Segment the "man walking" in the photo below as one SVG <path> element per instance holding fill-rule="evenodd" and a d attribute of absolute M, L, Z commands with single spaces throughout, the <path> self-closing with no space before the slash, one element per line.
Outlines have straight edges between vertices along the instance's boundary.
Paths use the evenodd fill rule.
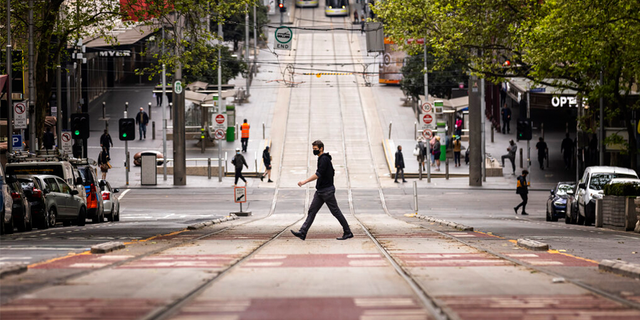
<path fill-rule="evenodd" d="M 515 207 L 514 208 L 515 214 L 518 215 L 518 209 L 522 206 L 522 215 L 529 215 L 526 212 L 526 207 L 528 200 L 528 188 L 529 184 L 526 180 L 526 178 L 529 173 L 527 170 L 523 170 L 522 175 L 517 178 L 517 186 L 516 193 L 520 195 L 522 202 Z"/>
<path fill-rule="evenodd" d="M 309 207 L 307 218 L 298 232 L 291 230 L 292 234 L 302 240 L 305 240 L 307 233 L 311 226 L 317 213 L 324 203 L 326 203 L 331 213 L 339 222 L 343 229 L 343 236 L 335 239 L 340 240 L 345 240 L 353 237 L 351 230 L 337 203 L 335 196 L 334 176 L 335 172 L 331 162 L 332 158 L 328 153 L 324 153 L 324 145 L 322 141 L 317 140 L 312 143 L 313 150 L 313 154 L 318 156 L 317 167 L 317 172 L 305 180 L 298 182 L 298 186 L 302 186 L 312 181 L 317 180 L 316 185 L 316 191 L 312 202 Z"/>
<path fill-rule="evenodd" d="M 247 119 L 243 119 L 245 120 L 241 126 L 241 138 L 242 152 L 247 152 L 247 149 L 249 138 L 250 125 L 247 123 Z"/>
<path fill-rule="evenodd" d="M 143 107 L 140 107 L 140 111 L 139 112 L 136 116 L 136 122 L 139 126 L 139 128 L 140 140 L 145 139 L 146 139 L 146 127 L 149 121 L 149 119 L 148 114 L 144 111 Z"/>
<path fill-rule="evenodd" d="M 47 152 L 48 154 L 48 150 L 51 150 L 55 144 L 55 139 L 54 135 L 51 131 L 51 129 L 50 127 L 46 127 L 46 131 L 43 135 L 43 144 L 44 148 Z"/>
<path fill-rule="evenodd" d="M 106 154 L 110 156 L 110 147 L 114 146 L 113 145 L 113 142 L 109 133 L 107 129 L 105 129 L 103 134 L 101 135 L 100 140 L 100 145 L 106 152 Z"/>
<path fill-rule="evenodd" d="M 263 157 L 263 162 L 265 166 L 265 171 L 260 177 L 261 181 L 263 181 L 265 176 L 268 176 L 268 182 L 270 183 L 274 182 L 271 179 L 271 170 L 272 170 L 270 150 L 269 146 L 266 146 L 263 152 L 262 159 Z"/>
<path fill-rule="evenodd" d="M 515 160 L 516 156 L 517 146 L 513 140 L 508 141 L 510 144 L 508 148 L 507 147 L 508 154 L 504 155 L 502 155 L 501 159 L 503 169 L 505 166 L 505 158 L 511 160 L 513 173 L 515 176 Z"/>
<path fill-rule="evenodd" d="M 402 151 L 402 146 L 399 145 L 397 148 L 397 152 L 395 154 L 395 166 L 396 168 L 395 183 L 398 183 L 398 178 L 401 173 L 402 176 L 402 182 L 407 182 L 404 177 L 404 171 L 405 165 L 403 156 Z"/>
<path fill-rule="evenodd" d="M 512 115 L 510 108 L 509 109 L 506 103 L 505 103 L 501 111 L 502 118 L 503 122 L 502 133 L 505 134 L 505 129 L 507 134 L 510 133 L 510 127 L 511 113 Z"/>
<path fill-rule="evenodd" d="M 565 168 L 567 169 L 571 168 L 571 162 L 573 154 L 574 143 L 572 139 L 570 137 L 569 133 L 566 133 L 566 135 L 565 139 L 563 139 L 561 146 L 561 152 L 563 155 L 564 162 L 565 164 Z"/>
<path fill-rule="evenodd" d="M 544 141 L 543 137 L 539 137 L 539 141 L 536 145 L 536 147 L 538 154 L 538 161 L 540 165 L 540 169 L 544 171 L 544 161 L 547 157 L 548 153 L 548 149 L 547 145 Z"/>
<path fill-rule="evenodd" d="M 231 162 L 235 167 L 235 177 L 234 186 L 236 186 L 240 178 L 243 182 L 244 181 L 246 187 L 247 182 L 245 178 L 243 177 L 242 172 L 243 166 L 245 166 L 248 170 L 248 166 L 247 163 L 245 159 L 241 153 L 239 148 L 236 148 L 236 155 L 232 158 Z"/>

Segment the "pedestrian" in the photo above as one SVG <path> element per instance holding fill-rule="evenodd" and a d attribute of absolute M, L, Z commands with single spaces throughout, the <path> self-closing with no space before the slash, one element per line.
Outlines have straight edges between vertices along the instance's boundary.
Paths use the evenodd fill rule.
<path fill-rule="evenodd" d="M 510 122 L 512 114 L 510 109 L 505 102 L 501 111 L 502 118 L 503 122 L 502 133 L 505 134 L 505 129 L 507 134 L 510 133 Z"/>
<path fill-rule="evenodd" d="M 234 186 L 236 186 L 240 178 L 243 182 L 244 181 L 246 187 L 247 182 L 245 178 L 244 178 L 242 174 L 243 166 L 245 166 L 248 170 L 248 166 L 246 161 L 244 157 L 240 152 L 240 148 L 236 148 L 236 155 L 232 158 L 231 162 L 235 167 L 235 177 Z"/>
<path fill-rule="evenodd" d="M 108 152 L 106 149 L 106 147 L 102 147 L 102 149 L 98 156 L 98 160 L 97 161 L 101 171 L 103 180 L 106 180 L 107 173 L 111 166 L 109 162 L 110 161 L 110 157 Z"/>
<path fill-rule="evenodd" d="M 457 135 L 453 143 L 454 161 L 454 166 L 456 167 L 460 167 L 461 165 L 461 144 L 460 137 L 461 136 Z"/>
<path fill-rule="evenodd" d="M 136 122 L 139 126 L 139 128 L 140 140 L 145 139 L 146 139 L 146 127 L 149 121 L 149 119 L 148 114 L 144 111 L 143 107 L 140 107 L 140 111 L 139 112 L 136 116 Z"/>
<path fill-rule="evenodd" d="M 425 167 L 426 151 L 425 153 L 426 147 L 424 141 L 424 140 L 421 136 L 418 140 L 418 143 L 414 151 L 414 156 L 416 154 L 419 167 L 420 170 L 421 168 L 423 172 L 427 169 Z"/>
<path fill-rule="evenodd" d="M 162 98 L 162 93 L 154 93 L 154 95 L 156 99 L 156 106 L 159 107 L 162 105 L 163 97 Z"/>
<path fill-rule="evenodd" d="M 362 16 L 364 17 L 361 20 L 360 18 L 361 30 L 361 34 L 364 34 L 365 32 L 365 25 L 366 17 Z"/>
<path fill-rule="evenodd" d="M 455 135 L 457 136 L 461 136 L 462 134 L 462 128 L 463 122 L 462 118 L 458 117 L 457 118 L 455 122 Z"/>
<path fill-rule="evenodd" d="M 434 157 L 436 163 L 436 167 L 435 171 L 440 171 L 440 166 L 441 162 L 440 159 L 441 153 L 441 149 L 440 136 L 435 136 L 436 140 L 434 145 L 433 148 L 432 153 Z"/>
<path fill-rule="evenodd" d="M 434 148 L 436 141 L 436 136 L 434 135 L 431 139 L 429 143 L 430 143 L 430 148 L 431 152 L 430 153 L 431 163 L 431 167 L 435 167 L 435 163 Z"/>
<path fill-rule="evenodd" d="M 507 148 L 508 154 L 504 155 L 503 154 L 501 158 L 502 162 L 502 166 L 504 169 L 505 165 L 505 158 L 510 160 L 512 164 L 513 173 L 515 176 L 515 160 L 516 156 L 517 146 L 513 140 L 509 140 L 509 147 Z"/>
<path fill-rule="evenodd" d="M 571 168 L 571 164 L 573 153 L 574 143 L 572 139 L 570 138 L 570 134 L 566 132 L 566 136 L 563 140 L 561 146 L 561 152 L 563 155 L 564 162 L 565 164 L 565 168 L 567 169 Z"/>
<path fill-rule="evenodd" d="M 51 128 L 50 127 L 46 127 L 46 131 L 43 135 L 43 144 L 44 148 L 47 152 L 48 154 L 48 150 L 53 149 L 53 147 L 55 144 L 55 139 L 54 134 L 51 132 Z"/>
<path fill-rule="evenodd" d="M 313 200 L 309 206 L 307 218 L 301 227 L 298 232 L 291 230 L 292 234 L 304 241 L 319 209 L 326 203 L 331 213 L 339 222 L 343 229 L 343 236 L 335 239 L 340 240 L 344 240 L 354 237 L 351 231 L 347 221 L 338 206 L 335 196 L 334 176 L 335 172 L 331 162 L 332 158 L 329 154 L 324 152 L 324 145 L 322 141 L 317 140 L 312 143 L 314 155 L 318 156 L 317 167 L 316 173 L 305 180 L 298 182 L 298 186 L 302 186 L 312 181 L 317 180 L 316 185 L 316 190 Z"/>
<path fill-rule="evenodd" d="M 358 12 L 357 8 L 355 11 L 354 9 L 354 24 L 355 24 L 359 23 Z"/>
<path fill-rule="evenodd" d="M 407 182 L 404 177 L 404 171 L 405 165 L 403 156 L 402 151 L 402 146 L 399 145 L 397 148 L 397 152 L 395 154 L 395 164 L 396 170 L 395 179 L 394 183 L 398 183 L 398 178 L 401 173 L 402 176 L 402 182 Z"/>
<path fill-rule="evenodd" d="M 536 145 L 536 149 L 538 150 L 538 160 L 540 165 L 540 169 L 544 171 L 544 160 L 547 158 L 548 150 L 547 144 L 544 141 L 543 137 L 539 137 L 539 141 Z"/>
<path fill-rule="evenodd" d="M 526 207 L 528 200 L 528 190 L 529 184 L 526 179 L 526 178 L 529 173 L 527 170 L 523 170 L 522 175 L 517 178 L 517 184 L 516 193 L 520 195 L 522 202 L 515 207 L 514 208 L 515 214 L 518 215 L 518 209 L 522 206 L 522 215 L 529 215 L 526 211 Z"/>
<path fill-rule="evenodd" d="M 243 119 L 245 120 L 241 126 L 241 138 L 242 152 L 247 152 L 247 150 L 249 138 L 250 125 L 247 123 L 247 119 Z"/>
<path fill-rule="evenodd" d="M 110 135 L 108 131 L 108 129 L 105 129 L 103 134 L 101 135 L 100 140 L 100 146 L 106 150 L 107 155 L 110 155 L 110 147 L 114 146 L 113 145 L 113 142 Z"/>
<path fill-rule="evenodd" d="M 263 152 L 263 153 L 262 157 L 265 168 L 265 172 L 261 176 L 261 182 L 265 178 L 263 177 L 268 176 L 268 182 L 270 183 L 274 182 L 271 179 L 271 170 L 272 170 L 270 150 L 269 146 L 266 146 Z"/>

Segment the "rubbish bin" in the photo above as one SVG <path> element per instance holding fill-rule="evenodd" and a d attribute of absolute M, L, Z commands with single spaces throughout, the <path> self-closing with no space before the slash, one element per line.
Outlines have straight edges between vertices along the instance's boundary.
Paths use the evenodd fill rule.
<path fill-rule="evenodd" d="M 141 185 L 157 185 L 157 154 L 150 152 L 145 152 L 141 154 Z"/>

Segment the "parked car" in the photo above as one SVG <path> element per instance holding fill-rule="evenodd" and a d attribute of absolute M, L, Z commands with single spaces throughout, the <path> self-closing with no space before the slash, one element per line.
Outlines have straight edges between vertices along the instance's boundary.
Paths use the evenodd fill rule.
<path fill-rule="evenodd" d="M 573 192 L 567 195 L 567 202 L 565 216 L 565 223 L 568 224 L 575 224 L 577 221 L 577 213 L 578 209 L 577 208 L 576 195 L 578 187 L 576 183 L 573 188 Z"/>
<path fill-rule="evenodd" d="M 558 217 L 565 217 L 567 208 L 567 200 L 569 195 L 573 194 L 575 187 L 575 182 L 559 182 L 554 189 L 551 189 L 549 197 L 547 201 L 546 217 L 546 221 L 558 221 Z"/>
<path fill-rule="evenodd" d="M 27 231 L 31 231 L 33 227 L 33 221 L 31 211 L 31 205 L 23 191 L 15 176 L 11 176 L 8 181 L 9 189 L 11 194 L 12 202 L 12 214 L 13 224 L 18 230 L 22 232 Z"/>
<path fill-rule="evenodd" d="M 68 161 L 34 161 L 30 162 L 20 162 L 8 163 L 6 166 L 6 175 L 52 175 L 57 176 L 64 180 L 68 185 L 79 192 L 79 196 L 84 200 L 86 197 L 85 190 L 81 176 L 77 169 Z"/>
<path fill-rule="evenodd" d="M 12 209 L 13 203 L 8 184 L 4 174 L 4 169 L 0 166 L 0 229 L 0 234 L 13 233 L 13 228 Z"/>
<path fill-rule="evenodd" d="M 34 225 L 40 229 L 46 229 L 50 227 L 55 227 L 57 221 L 56 217 L 55 210 L 51 211 L 49 207 L 56 207 L 51 205 L 53 197 L 47 199 L 45 196 L 45 182 L 38 176 L 18 176 L 18 181 L 31 206 L 31 212 Z"/>
<path fill-rule="evenodd" d="M 575 199 L 577 206 L 577 212 L 576 216 L 578 224 L 591 225 L 595 220 L 595 200 L 603 198 L 603 189 L 605 185 L 615 178 L 638 179 L 638 175 L 634 170 L 626 168 L 606 166 L 587 167 L 581 179 L 578 183 L 578 187 L 576 192 Z"/>
<path fill-rule="evenodd" d="M 100 180 L 99 183 L 101 190 L 102 198 L 104 207 L 105 215 L 109 221 L 119 221 L 120 219 L 119 213 L 120 209 L 119 200 L 115 194 L 119 193 L 119 189 L 111 187 L 108 181 L 104 180 Z"/>
<path fill-rule="evenodd" d="M 88 165 L 82 165 L 76 167 L 81 176 L 84 187 L 84 191 L 86 194 L 87 217 L 91 219 L 95 223 L 100 223 L 104 221 L 105 213 L 104 207 L 98 184 L 98 176 L 95 167 Z"/>
<path fill-rule="evenodd" d="M 54 211 L 53 213 L 56 217 L 56 219 L 62 221 L 64 225 L 70 225 L 74 223 L 79 226 L 84 226 L 86 222 L 87 213 L 84 199 L 79 196 L 80 194 L 77 190 L 72 188 L 62 179 L 57 176 L 49 175 L 40 175 L 37 177 L 44 181 L 44 190 L 45 198 L 49 204 L 55 204 Z M 51 213 L 51 206 L 49 205 L 49 210 Z"/>

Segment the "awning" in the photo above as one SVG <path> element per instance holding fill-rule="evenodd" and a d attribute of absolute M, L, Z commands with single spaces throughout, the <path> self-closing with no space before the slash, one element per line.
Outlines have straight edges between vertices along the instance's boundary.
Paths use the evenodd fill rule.
<path fill-rule="evenodd" d="M 134 27 L 128 28 L 117 28 L 112 31 L 110 35 L 114 37 L 117 43 L 110 43 L 106 42 L 104 38 L 98 37 L 84 40 L 86 48 L 90 48 L 113 47 L 130 45 L 134 44 L 148 36 L 152 35 L 154 32 L 154 27 L 145 25 L 139 25 Z"/>

